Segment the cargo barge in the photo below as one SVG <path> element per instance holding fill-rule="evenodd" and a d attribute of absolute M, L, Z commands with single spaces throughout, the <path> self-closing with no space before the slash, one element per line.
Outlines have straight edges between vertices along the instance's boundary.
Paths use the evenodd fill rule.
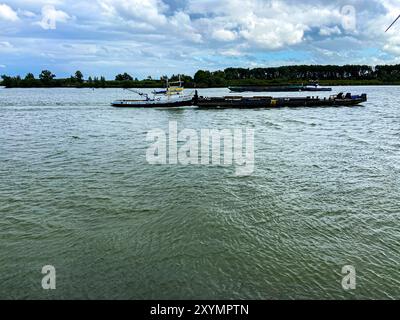
<path fill-rule="evenodd" d="M 192 103 L 200 108 L 240 108 L 244 109 L 255 108 L 268 108 L 291 107 L 318 107 L 341 106 L 355 106 L 367 101 L 367 94 L 357 95 L 352 95 L 348 93 L 345 95 L 342 93 L 325 98 L 313 97 L 279 97 L 277 98 L 264 96 L 254 97 L 233 96 L 217 97 L 206 97 L 198 96 L 197 91 Z"/>

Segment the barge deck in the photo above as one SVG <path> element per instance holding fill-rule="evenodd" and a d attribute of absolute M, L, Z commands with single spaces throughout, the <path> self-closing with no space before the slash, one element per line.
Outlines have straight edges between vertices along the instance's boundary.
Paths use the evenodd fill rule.
<path fill-rule="evenodd" d="M 198 96 L 196 91 L 193 104 L 201 108 L 266 108 L 293 107 L 319 107 L 342 106 L 355 106 L 367 101 L 367 94 L 357 95 L 352 95 L 349 93 L 345 95 L 342 93 L 327 98 L 311 97 L 280 97 L 276 98 L 267 96 L 251 97 L 236 96 L 214 97 L 206 97 Z"/>

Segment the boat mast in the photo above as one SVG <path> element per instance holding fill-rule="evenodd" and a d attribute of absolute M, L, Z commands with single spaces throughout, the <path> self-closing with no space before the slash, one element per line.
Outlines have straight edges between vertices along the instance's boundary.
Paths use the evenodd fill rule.
<path fill-rule="evenodd" d="M 167 80 L 167 90 L 166 94 L 170 96 L 171 95 L 180 95 L 182 92 L 184 88 L 183 88 L 181 79 L 181 75 L 178 76 L 178 81 L 174 81 L 168 82 Z"/>

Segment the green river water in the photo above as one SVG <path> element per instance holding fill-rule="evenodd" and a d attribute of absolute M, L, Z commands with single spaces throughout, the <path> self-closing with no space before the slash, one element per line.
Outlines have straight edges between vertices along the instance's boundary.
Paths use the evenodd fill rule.
<path fill-rule="evenodd" d="M 247 110 L 199 110 L 192 107 L 176 109 L 116 109 L 108 106 L 114 99 L 132 96 L 129 92 L 117 89 L 0 89 L 0 299 L 329 299 L 400 299 L 400 102 L 400 87 L 341 87 L 333 90 L 369 94 L 369 101 L 360 107 Z M 151 165 L 146 160 L 146 151 L 151 143 L 145 139 L 148 132 L 156 128 L 167 130 L 170 122 L 176 122 L 179 130 L 250 128 L 255 132 L 255 165 L 253 175 L 237 176 L 233 166 L 171 165 Z M 48 291 L 41 288 L 42 268 L 45 264 L 56 267 L 57 289 Z M 347 291 L 342 288 L 342 268 L 351 264 L 357 271 L 357 290 Z M 227 95 L 228 89 L 201 90 L 202 95 Z"/>

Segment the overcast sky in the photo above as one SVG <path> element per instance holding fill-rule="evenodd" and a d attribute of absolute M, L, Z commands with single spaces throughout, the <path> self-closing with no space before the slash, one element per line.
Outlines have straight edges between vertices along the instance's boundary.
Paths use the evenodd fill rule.
<path fill-rule="evenodd" d="M 315 0 L 81 0 L 0 0 L 0 74 L 25 75 L 29 70 L 37 74 L 43 69 L 50 69 L 59 77 L 68 76 L 76 70 L 81 70 L 86 75 L 103 75 L 112 79 L 116 73 L 127 72 L 135 77 L 142 78 L 149 75 L 156 77 L 165 74 L 181 73 L 192 74 L 199 69 L 215 70 L 230 67 L 258 67 L 297 64 L 344 64 L 353 63 L 370 65 L 400 63 L 400 22 L 385 34 L 385 29 L 400 13 L 400 0 L 339 0 L 333 1 Z"/>

